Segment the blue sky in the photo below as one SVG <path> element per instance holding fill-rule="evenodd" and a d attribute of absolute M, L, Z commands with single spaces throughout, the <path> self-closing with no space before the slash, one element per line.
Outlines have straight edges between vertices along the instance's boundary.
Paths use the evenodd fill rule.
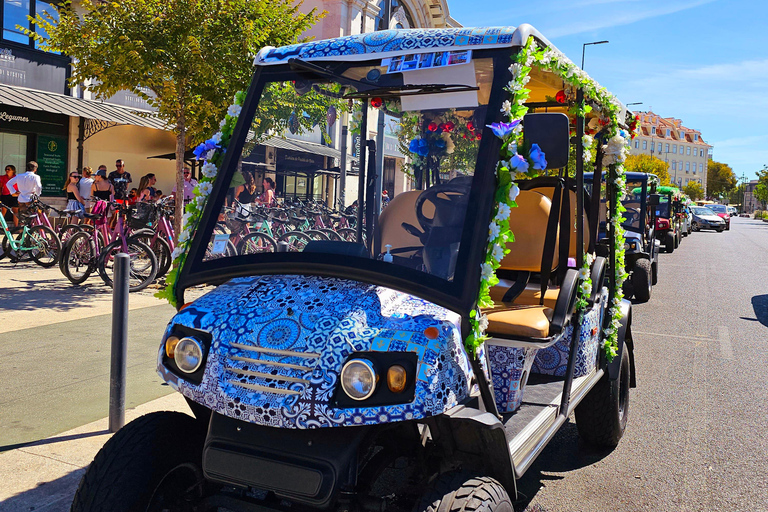
<path fill-rule="evenodd" d="M 626 103 L 644 102 L 634 109 L 652 110 L 661 116 L 680 118 L 685 126 L 700 130 L 705 141 L 714 146 L 714 160 L 729 164 L 740 178 L 744 173 L 749 180 L 768 163 L 768 3 L 762 0 L 541 0 L 524 2 L 517 0 L 448 0 L 451 15 L 465 26 L 485 26 L 531 24 L 577 64 L 581 61 L 582 43 L 609 39 L 609 44 L 586 47 L 585 71 Z"/>

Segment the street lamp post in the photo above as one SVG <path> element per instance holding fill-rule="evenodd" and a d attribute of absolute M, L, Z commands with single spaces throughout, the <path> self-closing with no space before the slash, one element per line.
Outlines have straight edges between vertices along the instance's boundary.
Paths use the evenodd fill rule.
<path fill-rule="evenodd" d="M 584 43 L 583 46 L 582 56 L 581 69 L 584 70 L 585 49 L 587 45 L 593 45 L 606 44 L 610 42 L 606 40 L 602 41 Z"/>

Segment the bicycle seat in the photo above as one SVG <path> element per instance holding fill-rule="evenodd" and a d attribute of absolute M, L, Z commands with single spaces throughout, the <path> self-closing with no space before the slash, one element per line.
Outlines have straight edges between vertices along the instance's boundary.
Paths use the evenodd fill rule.
<path fill-rule="evenodd" d="M 84 217 L 90 219 L 100 219 L 101 217 L 101 215 L 90 213 L 86 213 L 88 212 L 84 213 Z M 75 213 L 77 213 L 76 210 Z"/>
<path fill-rule="evenodd" d="M 72 210 L 66 209 L 68 210 L 64 210 L 62 213 L 66 215 L 76 215 L 81 211 L 79 210 Z"/>

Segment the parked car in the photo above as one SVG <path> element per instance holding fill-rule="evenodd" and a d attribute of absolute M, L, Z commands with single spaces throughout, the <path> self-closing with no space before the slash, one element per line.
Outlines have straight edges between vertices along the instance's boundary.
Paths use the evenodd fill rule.
<path fill-rule="evenodd" d="M 716 204 L 712 204 L 707 206 L 713 212 L 722 219 L 724 220 L 725 226 L 725 230 L 730 230 L 730 215 L 728 211 L 728 207 L 725 205 Z"/>
<path fill-rule="evenodd" d="M 708 207 L 692 206 L 691 209 L 693 216 L 692 227 L 693 231 L 698 231 L 704 229 L 712 229 L 721 232 L 725 229 L 725 221 Z"/>
<path fill-rule="evenodd" d="M 738 211 L 736 207 L 729 206 L 728 208 L 728 212 L 731 217 L 738 216 Z"/>

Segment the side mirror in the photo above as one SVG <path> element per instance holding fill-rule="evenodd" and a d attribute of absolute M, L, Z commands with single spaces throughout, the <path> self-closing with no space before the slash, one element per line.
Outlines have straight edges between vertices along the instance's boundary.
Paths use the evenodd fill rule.
<path fill-rule="evenodd" d="M 558 169 L 566 167 L 568 162 L 570 141 L 569 122 L 567 115 L 560 113 L 535 113 L 525 115 L 523 121 L 525 142 L 529 147 L 536 142 L 544 153 L 547 163 L 547 169 Z"/>
<path fill-rule="evenodd" d="M 648 204 L 651 206 L 656 206 L 660 204 L 660 195 L 658 194 L 650 194 L 648 197 Z"/>

